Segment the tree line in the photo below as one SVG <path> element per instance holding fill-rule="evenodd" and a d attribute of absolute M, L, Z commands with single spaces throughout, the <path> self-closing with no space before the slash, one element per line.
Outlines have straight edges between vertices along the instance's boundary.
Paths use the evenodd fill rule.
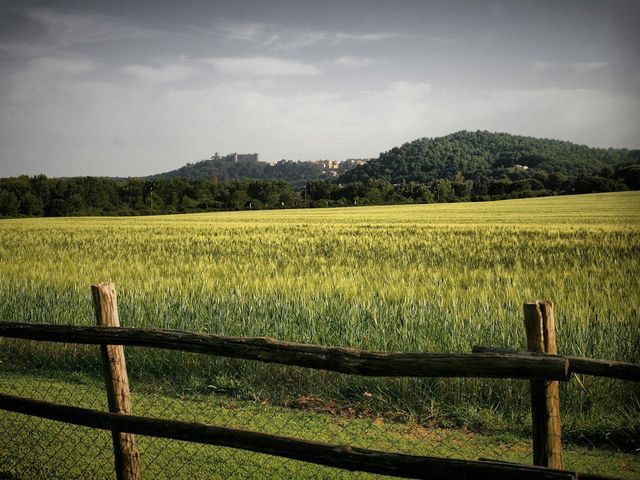
<path fill-rule="evenodd" d="M 619 191 L 640 188 L 640 165 L 632 165 L 616 170 L 610 167 L 596 175 L 580 174 L 572 177 L 559 173 L 493 178 L 479 174 L 469 179 L 458 171 L 449 178 L 439 178 L 428 182 L 408 181 L 393 183 L 385 179 L 372 178 L 344 183 L 321 180 L 308 181 L 303 188 L 295 189 L 284 180 L 257 180 L 247 179 L 220 181 L 214 178 L 187 179 L 183 178 L 118 180 L 97 177 L 49 178 L 43 175 L 14 177 L 0 179 L 0 217 L 19 217 L 101 215 L 141 215 L 254 209 L 293 208 L 467 201 L 477 201 L 551 195 Z"/>

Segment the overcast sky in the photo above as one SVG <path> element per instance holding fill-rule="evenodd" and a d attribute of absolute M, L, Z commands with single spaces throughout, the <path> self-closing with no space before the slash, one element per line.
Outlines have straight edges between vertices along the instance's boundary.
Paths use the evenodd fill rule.
<path fill-rule="evenodd" d="M 366 158 L 416 138 L 440 136 L 460 130 L 485 130 L 562 139 L 592 146 L 640 148 L 640 3 L 636 1 L 463 1 L 254 1 L 50 1 L 0 0 L 0 177 L 21 174 L 139 176 L 170 170 L 215 154 L 257 152 L 264 161 Z"/>

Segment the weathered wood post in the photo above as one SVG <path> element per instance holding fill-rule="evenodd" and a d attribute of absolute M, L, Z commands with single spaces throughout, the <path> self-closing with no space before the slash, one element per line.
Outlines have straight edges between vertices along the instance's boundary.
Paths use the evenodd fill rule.
<path fill-rule="evenodd" d="M 533 379 L 529 382 L 531 386 L 531 399 L 533 438 L 533 459 L 535 465 L 558 469 L 564 469 L 562 452 L 559 398 L 559 382 Z M 547 300 L 524 303 L 524 312 L 528 351 L 557 354 L 554 313 L 553 303 Z"/>
<path fill-rule="evenodd" d="M 110 412 L 131 415 L 131 400 L 123 345 L 102 345 L 101 347 L 108 402 Z M 112 431 L 112 436 L 115 460 L 116 475 L 118 480 L 139 480 L 141 476 L 140 472 L 139 453 L 135 444 L 134 434 Z M 91 286 L 97 324 L 98 326 L 119 327 L 119 322 L 115 285 L 111 283 L 102 283 Z"/>

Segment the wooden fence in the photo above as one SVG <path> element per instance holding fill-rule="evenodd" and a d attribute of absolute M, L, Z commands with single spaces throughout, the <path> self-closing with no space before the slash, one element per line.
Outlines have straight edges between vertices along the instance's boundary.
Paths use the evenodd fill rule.
<path fill-rule="evenodd" d="M 253 338 L 198 334 L 179 331 L 119 327 L 116 293 L 113 284 L 97 284 L 92 289 L 98 327 L 92 327 L 14 322 L 0 322 L 0 337 L 42 341 L 101 345 L 110 412 L 67 406 L 0 393 L 0 409 L 112 432 L 117 480 L 141 479 L 139 456 L 135 443 L 135 434 L 139 434 L 236 448 L 345 469 L 410 478 L 450 479 L 453 474 L 459 479 L 602 479 L 606 477 L 563 470 L 559 406 L 558 381 L 568 381 L 572 372 L 640 382 L 640 365 L 559 355 L 556 350 L 553 304 L 547 301 L 524 303 L 524 313 L 529 353 L 475 346 L 472 353 L 450 354 L 420 353 L 385 353 L 285 342 L 269 338 Z M 474 377 L 528 379 L 531 384 L 534 466 L 491 461 L 470 461 L 400 454 L 329 444 L 225 427 L 131 415 L 131 404 L 124 351 L 124 345 L 152 347 L 289 365 L 368 376 L 409 377 Z"/>

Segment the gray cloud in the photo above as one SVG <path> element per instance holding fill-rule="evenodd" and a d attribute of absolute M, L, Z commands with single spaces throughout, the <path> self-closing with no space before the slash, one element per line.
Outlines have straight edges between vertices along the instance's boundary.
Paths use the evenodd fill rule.
<path fill-rule="evenodd" d="M 340 57 L 335 61 L 336 65 L 351 67 L 356 68 L 366 67 L 372 65 L 376 63 L 373 59 L 365 57 L 355 56 L 349 55 L 345 55 Z"/>
<path fill-rule="evenodd" d="M 125 19 L 98 14 L 72 13 L 62 13 L 49 8 L 27 9 L 25 13 L 28 18 L 42 25 L 48 34 L 47 44 L 56 48 L 63 48 L 82 44 L 129 39 L 156 39 L 170 34 L 167 32 L 145 27 L 136 22 Z"/>
<path fill-rule="evenodd" d="M 581 73 L 585 73 L 606 68 L 608 66 L 608 62 L 598 61 L 592 61 L 590 62 L 574 62 L 570 64 L 570 67 L 576 70 Z"/>
<path fill-rule="evenodd" d="M 391 39 L 400 36 L 395 33 L 386 32 L 364 33 L 354 33 L 338 31 L 326 31 L 309 28 L 293 28 L 275 24 L 253 23 L 225 23 L 215 25 L 213 31 L 222 36 L 232 39 L 245 41 L 254 43 L 262 47 L 286 51 L 297 50 L 323 43 L 332 45 L 352 43 L 362 44 Z"/>
<path fill-rule="evenodd" d="M 319 68 L 310 64 L 289 60 L 271 57 L 220 57 L 216 58 L 203 59 L 202 63 L 212 65 L 222 73 L 234 75 L 241 75 L 246 77 L 255 76 L 268 76 L 315 75 L 321 74 Z"/>
<path fill-rule="evenodd" d="M 198 71 L 194 67 L 178 64 L 166 64 L 159 67 L 152 67 L 144 65 L 130 65 L 123 68 L 123 73 L 130 75 L 139 80 L 153 84 L 163 84 L 183 80 L 192 76 Z"/>

